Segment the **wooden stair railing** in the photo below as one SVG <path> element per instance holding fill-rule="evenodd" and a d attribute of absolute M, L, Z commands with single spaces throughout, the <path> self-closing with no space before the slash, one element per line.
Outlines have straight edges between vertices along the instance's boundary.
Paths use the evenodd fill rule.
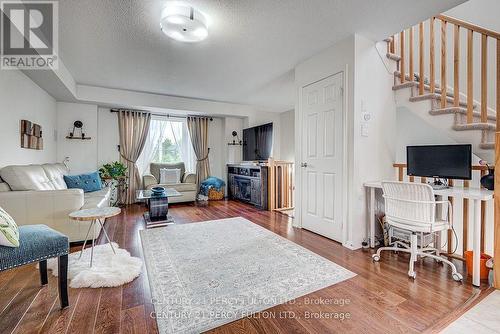
<path fill-rule="evenodd" d="M 449 56 L 446 51 L 447 41 L 447 25 L 453 26 L 453 50 L 452 54 L 453 72 L 453 99 L 452 106 L 457 107 L 461 106 L 460 95 L 460 49 L 466 47 L 466 87 L 462 87 L 466 92 L 466 125 L 471 125 L 475 123 L 474 114 L 474 89 L 480 89 L 480 98 L 479 123 L 488 123 L 488 86 L 492 81 L 496 85 L 493 110 L 496 118 L 495 139 L 495 168 L 500 171 L 500 118 L 498 114 L 500 110 L 500 33 L 468 22 L 444 15 L 436 15 L 429 20 L 428 52 L 429 56 L 428 73 L 429 81 L 428 86 L 431 94 L 436 92 L 435 33 L 438 23 L 441 30 L 441 65 L 439 70 L 440 86 L 440 107 L 445 109 L 448 105 L 447 66 Z M 413 81 L 416 74 L 413 69 L 414 52 L 413 37 L 413 26 L 388 39 L 388 50 L 393 60 L 398 58 L 395 53 L 399 51 L 398 71 L 400 84 L 404 84 L 408 75 L 409 81 Z M 495 173 L 494 217 L 494 256 L 500 263 L 500 173 Z M 417 76 L 419 95 L 424 95 L 425 90 L 424 43 L 426 36 L 424 36 L 424 22 L 418 24 L 418 41 L 419 49 L 417 57 L 419 66 Z M 474 79 L 474 37 L 477 33 L 481 36 L 479 57 L 480 61 L 480 84 L 477 88 Z M 488 81 L 488 74 L 492 72 L 488 67 L 488 43 L 491 39 L 496 40 L 496 76 L 492 76 L 494 80 Z M 494 266 L 495 287 L 500 289 L 500 266 Z M 461 29 L 466 29 L 466 46 L 460 44 L 460 33 Z M 394 166 L 399 168 L 399 175 L 402 179 L 402 167 Z M 467 228 L 467 222 L 464 220 L 464 233 Z M 468 186 L 468 182 L 464 182 L 464 186 Z M 409 73 L 405 73 L 408 67 Z M 408 33 L 409 39 L 405 38 Z"/>
<path fill-rule="evenodd" d="M 269 171 L 269 190 L 268 194 L 269 200 L 269 210 L 274 211 L 279 211 L 290 210 L 294 208 L 294 203 L 293 192 L 294 188 L 293 179 L 293 173 L 294 163 L 292 162 L 269 159 L 268 163 Z"/>
<path fill-rule="evenodd" d="M 500 64 L 500 33 L 445 15 L 438 15 L 429 19 L 429 34 L 428 38 L 429 54 L 429 93 L 435 93 L 437 86 L 436 77 L 440 78 L 441 96 L 440 100 L 441 108 L 446 108 L 447 104 L 446 97 L 448 93 L 447 78 L 448 78 L 447 29 L 448 24 L 453 26 L 453 52 L 451 56 L 453 65 L 453 107 L 459 107 L 460 97 L 456 92 L 460 92 L 460 33 L 461 29 L 466 29 L 467 33 L 466 53 L 467 83 L 466 91 L 467 101 L 467 124 L 474 123 L 473 115 L 474 107 L 474 69 L 473 65 L 474 57 L 474 34 L 480 34 L 481 38 L 480 57 L 480 72 L 481 76 L 479 88 L 480 92 L 480 123 L 486 123 L 488 114 L 488 41 L 492 39 L 496 40 L 497 47 L 496 58 Z M 418 78 L 418 95 L 424 95 L 424 80 L 425 76 L 424 63 L 424 48 L 426 37 L 424 33 L 424 21 L 418 24 L 418 42 L 419 48 L 418 55 L 415 55 L 414 38 L 414 27 L 404 30 L 388 40 L 388 50 L 390 54 L 395 54 L 400 57 L 398 66 L 400 83 L 404 83 L 408 80 L 413 82 L 416 73 Z M 436 46 L 435 33 L 438 23 L 441 33 L 440 44 L 441 56 L 439 75 L 436 76 L 436 57 L 435 52 Z M 500 110 L 499 86 L 500 82 L 500 67 L 497 65 L 496 94 L 496 102 L 493 110 Z M 414 56 L 418 56 L 418 73 L 414 71 Z"/>

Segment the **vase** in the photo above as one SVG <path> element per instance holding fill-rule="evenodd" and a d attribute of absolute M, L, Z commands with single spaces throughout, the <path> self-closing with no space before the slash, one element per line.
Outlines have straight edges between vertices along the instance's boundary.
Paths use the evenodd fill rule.
<path fill-rule="evenodd" d="M 494 190 L 494 169 L 488 169 L 488 174 L 487 174 L 482 177 L 481 178 L 480 182 L 483 187 L 489 190 Z"/>

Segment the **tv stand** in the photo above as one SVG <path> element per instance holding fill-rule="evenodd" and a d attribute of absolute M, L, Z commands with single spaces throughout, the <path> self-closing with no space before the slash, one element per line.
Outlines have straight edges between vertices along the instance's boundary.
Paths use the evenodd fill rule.
<path fill-rule="evenodd" d="M 259 165 L 245 164 L 228 164 L 228 182 L 229 198 L 252 204 L 265 210 L 268 210 L 268 167 Z"/>

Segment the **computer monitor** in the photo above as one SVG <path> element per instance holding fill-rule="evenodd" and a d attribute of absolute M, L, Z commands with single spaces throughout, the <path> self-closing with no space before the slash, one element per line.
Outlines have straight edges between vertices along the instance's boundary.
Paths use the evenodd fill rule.
<path fill-rule="evenodd" d="M 436 178 L 470 180 L 472 177 L 472 145 L 467 144 L 465 145 L 434 145 L 412 146 L 407 146 L 407 174 L 410 176 L 431 177 Z"/>

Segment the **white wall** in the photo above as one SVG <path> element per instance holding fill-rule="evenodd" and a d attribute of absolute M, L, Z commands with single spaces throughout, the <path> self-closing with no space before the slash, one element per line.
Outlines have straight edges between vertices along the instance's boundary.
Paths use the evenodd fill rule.
<path fill-rule="evenodd" d="M 281 141 L 280 150 L 280 160 L 291 161 L 295 160 L 295 110 L 290 110 L 280 114 L 280 129 L 281 127 L 280 136 L 280 143 Z"/>
<path fill-rule="evenodd" d="M 228 163 L 238 163 L 242 161 L 242 146 L 238 145 L 227 145 L 228 143 L 232 143 L 233 139 L 237 141 L 237 138 L 233 138 L 232 133 L 234 131 L 238 132 L 238 137 L 241 141 L 243 138 L 243 126 L 244 120 L 241 118 L 226 117 L 224 120 L 224 140 L 223 144 L 225 148 L 225 161 Z"/>
<path fill-rule="evenodd" d="M 387 69 L 377 53 L 377 46 L 383 55 L 385 44 L 375 42 L 360 35 L 355 36 L 354 128 L 353 139 L 354 149 L 352 190 L 350 204 L 351 241 L 354 248 L 358 248 L 366 235 L 366 223 L 367 219 L 366 202 L 366 193 L 363 183 L 370 181 L 392 178 L 394 174 L 394 169 L 391 165 L 395 162 L 396 150 L 396 115 L 396 104 L 392 90 L 393 82 L 393 75 Z M 365 128 L 366 134 L 362 135 L 362 128 Z M 365 116 L 369 117 L 370 121 L 364 120 Z"/>
<path fill-rule="evenodd" d="M 56 141 L 54 132 L 56 128 L 56 101 L 43 90 L 21 72 L 16 70 L 0 71 L 0 131 L 2 143 L 0 157 L 0 167 L 12 164 L 46 163 L 56 161 Z M 41 125 L 43 134 L 44 146 L 43 150 L 36 150 L 20 148 L 20 120 L 25 119 Z"/>
<path fill-rule="evenodd" d="M 456 144 L 456 141 L 446 136 L 443 131 L 440 131 L 426 122 L 420 117 L 407 108 L 402 107 L 398 107 L 397 112 L 397 132 L 396 139 L 397 145 L 395 162 L 400 163 L 406 163 L 406 147 L 410 145 L 422 145 L 445 144 Z"/>
<path fill-rule="evenodd" d="M 109 108 L 98 108 L 97 118 L 98 122 L 98 158 L 97 160 L 98 166 L 115 161 L 119 161 L 120 157 L 118 149 L 119 141 L 119 133 L 118 128 L 117 113 L 111 113 Z"/>
<path fill-rule="evenodd" d="M 111 113 L 109 108 L 99 108 L 95 105 L 89 104 L 71 103 L 57 102 L 57 109 L 58 138 L 57 153 L 58 161 L 62 161 L 66 157 L 70 158 L 69 164 L 71 174 L 76 174 L 95 171 L 104 164 L 110 162 L 119 160 L 119 154 L 118 149 L 119 139 L 117 117 L 117 113 Z M 91 137 L 91 140 L 71 140 L 65 138 L 73 127 L 73 122 L 78 119 L 84 123 L 83 128 L 86 136 Z"/>
<path fill-rule="evenodd" d="M 57 102 L 57 124 L 58 134 L 57 157 L 58 161 L 62 161 L 66 156 L 70 159 L 68 165 L 70 169 L 70 173 L 75 174 L 94 171 L 98 169 L 98 126 L 97 105 Z M 66 137 L 73 128 L 73 123 L 77 120 L 83 121 L 83 131 L 86 137 L 90 137 L 90 140 L 68 139 Z M 75 135 L 79 134 L 78 130 Z"/>

